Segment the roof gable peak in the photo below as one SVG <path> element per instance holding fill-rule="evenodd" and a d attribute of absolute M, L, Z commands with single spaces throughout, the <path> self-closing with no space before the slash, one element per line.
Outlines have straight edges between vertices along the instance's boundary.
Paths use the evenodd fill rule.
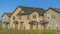
<path fill-rule="evenodd" d="M 51 9 L 52 10 L 57 11 L 55 12 L 60 13 L 60 8 L 52 8 L 50 7 L 47 11 Z"/>

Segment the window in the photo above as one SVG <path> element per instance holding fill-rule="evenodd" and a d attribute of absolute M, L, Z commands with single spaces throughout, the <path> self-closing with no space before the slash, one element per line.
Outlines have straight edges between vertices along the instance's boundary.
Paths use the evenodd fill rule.
<path fill-rule="evenodd" d="M 52 14 L 51 16 L 53 20 L 54 16 L 54 15 Z"/>
<path fill-rule="evenodd" d="M 24 13 L 24 11 L 21 11 L 21 13 Z"/>
<path fill-rule="evenodd" d="M 36 17 L 36 15 L 33 15 L 34 20 Z"/>
<path fill-rule="evenodd" d="M 21 19 L 21 14 L 19 17 L 20 21 Z"/>
<path fill-rule="evenodd" d="M 50 29 L 50 24 L 48 24 L 48 29 Z"/>
<path fill-rule="evenodd" d="M 21 21 L 21 15 L 18 15 L 18 17 Z"/>
<path fill-rule="evenodd" d="M 48 14 L 47 17 L 49 19 L 55 19 L 56 17 L 56 15 L 54 14 Z"/>
<path fill-rule="evenodd" d="M 55 14 L 54 16 L 54 20 L 56 18 Z"/>
<path fill-rule="evenodd" d="M 29 19 L 29 15 L 27 15 L 27 19 Z"/>
<path fill-rule="evenodd" d="M 51 19 L 51 14 L 47 14 L 48 19 Z"/>
<path fill-rule="evenodd" d="M 9 21 L 9 19 L 6 15 L 6 17 L 3 17 L 3 21 Z"/>
<path fill-rule="evenodd" d="M 13 20 L 15 20 L 15 16 L 13 16 Z"/>
<path fill-rule="evenodd" d="M 48 18 L 49 20 L 49 17 Z"/>
<path fill-rule="evenodd" d="M 55 14 L 52 14 L 51 18 L 52 16 L 52 19 L 54 19 L 56 18 Z"/>

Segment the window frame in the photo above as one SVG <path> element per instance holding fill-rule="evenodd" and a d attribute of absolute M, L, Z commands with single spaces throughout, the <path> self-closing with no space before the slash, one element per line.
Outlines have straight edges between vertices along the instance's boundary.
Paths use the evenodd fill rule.
<path fill-rule="evenodd" d="M 35 18 L 36 20 L 36 15 L 35 14 L 32 15 L 34 20 Z"/>
<path fill-rule="evenodd" d="M 15 20 L 15 16 L 13 16 L 13 20 Z"/>
<path fill-rule="evenodd" d="M 27 19 L 29 20 L 29 15 L 27 15 Z"/>

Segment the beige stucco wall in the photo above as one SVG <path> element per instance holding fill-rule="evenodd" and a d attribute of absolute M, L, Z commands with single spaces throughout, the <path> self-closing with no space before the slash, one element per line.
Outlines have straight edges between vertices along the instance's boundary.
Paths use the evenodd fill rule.
<path fill-rule="evenodd" d="M 6 15 L 5 14 L 2 18 L 2 21 L 9 21 L 10 18 Z"/>
<path fill-rule="evenodd" d="M 20 22 L 20 21 L 17 15 L 22 9 L 21 8 L 17 8 L 17 9 L 11 16 L 11 20 L 10 18 L 11 24 L 10 22 L 11 27 L 10 25 L 11 28 L 15 28 L 13 22 L 16 21 Z M 18 23 L 18 28 L 19 30 L 20 23 Z M 13 16 L 15 16 L 15 20 L 13 20 Z"/>
<path fill-rule="evenodd" d="M 31 15 L 30 13 L 30 21 L 37 21 L 38 23 L 38 29 L 41 29 L 40 21 L 44 20 L 43 19 L 43 16 L 39 15 L 39 13 L 35 11 L 35 13 L 34 11 Z M 36 15 L 36 19 L 33 19 L 32 16 L 33 14 Z M 35 25 L 34 28 L 35 30 Z"/>
<path fill-rule="evenodd" d="M 42 19 L 43 21 L 43 16 L 38 17 L 40 16 L 39 15 L 36 11 L 29 15 L 29 20 L 27 19 L 27 15 L 22 15 L 21 18 L 22 16 L 21 20 L 19 19 L 17 15 L 17 14 L 23 9 L 19 8 L 12 14 L 10 21 L 11 19 L 11 24 L 10 22 L 11 28 L 15 28 L 13 23 L 14 21 L 18 21 L 18 29 L 20 29 L 20 22 L 23 21 L 25 25 L 25 29 L 27 30 L 31 29 L 30 28 L 29 22 L 33 20 L 37 21 L 39 23 Z M 36 15 L 36 19 L 34 19 L 32 18 L 32 14 L 35 14 Z M 13 16 L 15 16 L 15 20 L 13 20 Z M 41 28 L 39 24 L 39 27 L 38 25 L 39 29 Z"/>
<path fill-rule="evenodd" d="M 2 28 L 5 28 L 5 23 L 3 23 L 4 22 L 6 21 L 9 22 L 8 29 L 10 29 L 10 17 L 9 17 L 5 14 L 2 18 L 2 24 Z"/>
<path fill-rule="evenodd" d="M 60 14 L 57 12 L 53 10 L 49 9 L 44 15 L 44 20 L 46 20 L 50 23 L 48 23 L 46 28 L 49 29 L 48 26 L 49 24 L 50 28 L 51 29 L 55 29 L 56 30 L 57 29 L 56 26 L 57 23 L 58 29 L 60 29 L 60 24 L 59 26 L 60 22 Z M 49 20 L 47 16 L 49 14 L 55 14 L 56 18 L 54 19 L 50 18 Z"/>

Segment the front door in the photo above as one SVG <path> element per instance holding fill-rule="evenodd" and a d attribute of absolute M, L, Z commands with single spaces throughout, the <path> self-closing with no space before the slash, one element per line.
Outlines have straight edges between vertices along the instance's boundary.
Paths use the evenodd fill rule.
<path fill-rule="evenodd" d="M 20 29 L 22 30 L 26 29 L 25 28 L 24 22 L 21 22 L 20 25 Z"/>
<path fill-rule="evenodd" d="M 30 24 L 30 30 L 33 30 L 33 26 L 34 25 Z"/>
<path fill-rule="evenodd" d="M 34 26 L 34 30 L 38 29 L 38 25 L 36 23 Z"/>
<path fill-rule="evenodd" d="M 15 24 L 15 29 L 18 29 L 18 24 Z"/>
<path fill-rule="evenodd" d="M 18 21 L 14 21 L 14 23 L 13 21 L 15 29 L 18 29 Z"/>

